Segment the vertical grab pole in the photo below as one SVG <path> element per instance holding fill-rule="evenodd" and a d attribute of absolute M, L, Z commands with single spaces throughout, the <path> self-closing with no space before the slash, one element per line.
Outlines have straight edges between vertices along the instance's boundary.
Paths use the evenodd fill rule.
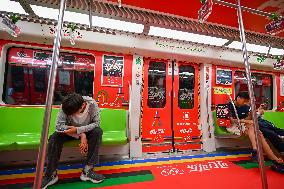
<path fill-rule="evenodd" d="M 89 2 L 89 26 L 91 30 L 92 28 L 92 7 L 93 1 L 91 0 Z"/>
<path fill-rule="evenodd" d="M 172 76 L 171 89 L 171 103 L 172 101 L 171 106 L 171 121 L 172 137 L 172 146 L 174 154 L 176 152 L 175 145 L 175 141 L 174 126 L 174 109 L 173 105 L 174 99 L 174 92 L 175 94 L 174 87 L 174 78 L 175 64 L 178 64 L 174 61 L 171 61 L 171 66 L 172 64 L 171 68 L 172 70 L 171 74 L 172 72 L 171 78 Z"/>
<path fill-rule="evenodd" d="M 268 187 L 266 173 L 264 162 L 263 154 L 262 145 L 260 141 L 260 134 L 258 122 L 256 112 L 255 101 L 253 88 L 251 76 L 250 66 L 248 60 L 248 56 L 247 52 L 245 34 L 242 16 L 242 12 L 240 4 L 240 0 L 236 0 L 237 2 L 238 24 L 239 22 L 240 37 L 241 41 L 243 44 L 242 48 L 246 74 L 250 99 L 252 115 L 254 127 L 257 149 L 258 161 L 261 173 L 262 189 L 267 189 Z"/>
<path fill-rule="evenodd" d="M 243 132 L 243 128 L 240 121 L 239 117 L 237 113 L 236 107 L 232 98 L 230 94 L 228 92 L 227 95 L 229 97 L 230 101 L 232 104 L 234 111 L 235 114 L 238 122 L 238 126 L 241 132 L 242 130 Z"/>
<path fill-rule="evenodd" d="M 43 121 L 41 137 L 36 169 L 36 173 L 34 181 L 33 189 L 41 189 L 42 179 L 44 167 L 46 152 L 48 134 L 50 123 L 51 112 L 53 100 L 54 90 L 54 86 L 56 78 L 56 75 L 59 57 L 60 46 L 62 34 L 63 21 L 64 13 L 66 6 L 66 0 L 61 0 L 60 2 L 60 6 L 58 20 L 56 35 L 54 42 L 52 57 L 52 62 L 49 76 L 50 75 L 48 83 L 47 95 L 45 109 L 44 119 Z"/>
<path fill-rule="evenodd" d="M 131 86 L 130 82 L 128 82 L 129 90 L 129 107 L 128 122 L 128 139 L 132 140 L 131 139 L 131 124 L 130 126 L 132 115 L 131 117 L 132 113 L 132 107 L 133 109 L 132 104 L 132 99 L 131 101 L 132 92 L 132 84 Z M 129 155 L 130 153 L 130 152 L 129 150 Z M 128 149 L 130 150 L 130 148 Z"/>

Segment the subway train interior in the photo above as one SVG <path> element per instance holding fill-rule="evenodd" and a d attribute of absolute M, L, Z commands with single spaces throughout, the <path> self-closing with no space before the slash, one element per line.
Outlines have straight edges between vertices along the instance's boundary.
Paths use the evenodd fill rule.
<path fill-rule="evenodd" d="M 72 188 L 87 189 L 100 188 L 109 189 L 132 188 L 140 189 L 147 187 L 154 189 L 191 188 L 203 189 L 216 188 L 284 189 L 284 21 L 284 0 L 179 0 L 173 1 L 163 0 L 0 0 L 0 189 L 32 188 L 36 189 L 57 188 L 63 189 Z"/>

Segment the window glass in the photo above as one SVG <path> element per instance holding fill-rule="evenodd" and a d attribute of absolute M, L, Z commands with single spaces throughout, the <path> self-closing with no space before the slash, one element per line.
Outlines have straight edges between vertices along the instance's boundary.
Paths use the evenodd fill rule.
<path fill-rule="evenodd" d="M 194 67 L 193 67 L 189 65 L 180 65 L 179 68 L 179 81 L 178 100 L 178 104 L 179 108 L 184 109 L 192 109 L 194 106 L 194 97 L 195 71 Z"/>
<path fill-rule="evenodd" d="M 148 75 L 148 96 L 147 103 L 150 108 L 161 108 L 165 107 L 166 101 L 166 63 L 162 62 L 150 62 L 149 66 Z"/>
<path fill-rule="evenodd" d="M 46 75 L 47 70 L 42 68 L 34 68 L 33 67 L 32 72 L 34 83 L 34 91 L 37 92 L 42 92 L 46 93 L 47 90 Z"/>
<path fill-rule="evenodd" d="M 252 73 L 252 80 L 256 103 L 256 107 L 258 108 L 263 103 L 267 104 L 267 109 L 272 109 L 273 107 L 273 80 L 271 75 L 267 74 L 256 73 Z M 235 90 L 236 94 L 242 91 L 248 91 L 246 75 L 245 72 L 237 71 L 235 73 Z"/>
<path fill-rule="evenodd" d="M 76 70 L 75 75 L 75 92 L 80 94 L 84 96 L 92 96 L 93 92 L 94 73 L 95 72 L 77 72 Z"/>
<path fill-rule="evenodd" d="M 24 92 L 25 88 L 24 73 L 24 68 L 19 66 L 11 66 L 11 77 L 13 78 L 12 83 L 12 87 L 15 92 Z"/>
<path fill-rule="evenodd" d="M 52 51 L 30 49 L 26 48 L 10 48 L 8 51 L 8 60 L 6 64 L 5 78 L 3 98 L 5 103 L 10 104 L 25 104 L 27 105 L 44 104 L 46 96 L 51 60 Z M 79 94 L 93 97 L 93 91 L 94 71 L 95 59 L 93 56 L 70 53 L 61 53 L 59 60 L 54 92 L 54 104 L 60 105 L 64 97 L 73 92 L 79 93 Z"/>

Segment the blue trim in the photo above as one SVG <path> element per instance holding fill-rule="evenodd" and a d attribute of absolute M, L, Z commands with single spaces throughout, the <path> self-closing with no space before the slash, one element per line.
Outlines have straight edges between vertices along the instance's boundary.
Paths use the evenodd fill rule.
<path fill-rule="evenodd" d="M 219 156 L 238 155 L 243 154 L 247 154 L 251 153 L 248 151 L 244 151 L 246 152 L 228 152 L 207 154 L 195 155 L 183 156 L 173 157 L 157 158 L 153 159 L 135 160 L 126 160 L 115 162 L 107 162 L 98 164 L 96 167 L 109 166 L 121 165 L 146 163 L 155 162 L 167 161 L 174 160 L 180 160 L 198 158 L 212 157 Z M 26 169 L 10 170 L 0 171 L 0 175 L 20 174 L 29 173 L 33 173 L 35 172 L 35 168 L 28 168 Z M 59 166 L 59 170 L 79 169 L 83 168 L 84 165 L 82 164 L 77 164 L 75 165 L 65 165 Z"/>
<path fill-rule="evenodd" d="M 153 162 L 167 161 L 174 160 L 181 160 L 185 159 L 202 158 L 207 157 L 224 156 L 233 155 L 246 154 L 250 152 L 231 152 L 229 153 L 223 153 L 205 154 L 199 155 L 181 156 L 175 157 L 157 158 L 153 159 L 137 160 L 127 160 L 115 162 L 108 162 L 99 164 L 98 167 L 105 166 L 121 165 L 128 164 L 144 163 Z"/>

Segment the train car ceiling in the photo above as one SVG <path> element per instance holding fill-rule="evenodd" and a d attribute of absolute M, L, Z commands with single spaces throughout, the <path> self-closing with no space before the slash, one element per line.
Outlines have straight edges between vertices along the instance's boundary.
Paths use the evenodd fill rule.
<path fill-rule="evenodd" d="M 24 9 L 19 2 L 12 1 L 8 0 L 2 0 L 1 3 L 0 11 L 11 12 L 20 14 L 24 14 L 26 15 L 28 14 Z"/>
<path fill-rule="evenodd" d="M 123 21 L 115 19 L 107 18 L 96 16 L 92 16 L 92 26 L 98 26 L 96 27 L 106 28 L 125 31 L 125 32 L 142 33 L 144 28 L 144 25 L 131 22 Z M 50 19 L 56 20 L 58 16 L 58 9 L 51 8 L 34 5 L 30 5 L 35 14 L 40 17 Z M 64 14 L 64 21 L 69 22 L 88 25 L 89 23 L 89 15 L 70 11 L 66 11 Z"/>
<path fill-rule="evenodd" d="M 117 33 L 128 36 L 132 36 L 135 38 L 149 38 L 153 36 L 159 39 L 166 40 L 168 44 L 162 44 L 173 54 L 178 54 L 177 50 L 189 47 L 181 47 L 189 42 L 198 43 L 206 46 L 211 44 L 213 49 L 217 46 L 234 51 L 235 49 L 240 50 L 239 41 L 239 34 L 237 29 L 229 27 L 224 23 L 221 25 L 209 23 L 200 24 L 196 21 L 192 20 L 189 15 L 182 17 L 173 15 L 175 11 L 166 12 L 167 8 L 163 11 L 158 8 L 153 8 L 148 1 L 136 4 L 135 1 L 127 2 L 123 2 L 123 7 L 118 7 L 116 3 L 96 1 L 94 1 L 92 8 L 93 22 L 92 20 L 93 31 L 104 33 Z M 25 4 L 29 9 L 25 8 L 25 13 L 20 7 L 16 10 L 10 10 L 6 8 L 2 8 L 2 14 L 7 14 L 6 11 L 24 14 L 36 15 L 36 17 L 31 17 L 22 15 L 21 19 L 27 21 L 27 20 L 36 22 L 42 25 L 47 23 L 54 25 L 56 21 L 59 1 L 54 0 L 50 0 L 46 2 L 40 1 L 31 1 Z M 273 47 L 269 51 L 270 55 L 282 55 L 284 51 L 283 48 L 284 41 L 281 35 L 271 36 L 262 33 L 248 32 L 247 39 L 249 43 L 248 50 L 254 53 L 259 53 L 268 54 L 269 45 Z M 65 14 L 65 21 L 77 24 L 81 30 L 89 30 L 88 6 L 84 2 L 80 5 L 72 1 L 67 6 L 67 10 Z M 139 47 L 134 49 L 133 47 L 123 52 L 126 53 L 141 53 Z M 117 45 L 109 45 L 98 43 L 101 45 L 106 45 L 108 49 L 116 49 Z M 5 0 L 7 5 L 16 4 L 19 6 L 19 2 L 9 1 Z M 141 42 L 132 39 L 126 41 L 129 43 L 141 44 Z M 189 59 L 182 59 L 174 55 L 165 58 L 185 60 Z M 197 9 L 196 1 L 190 9 Z M 29 31 L 26 28 L 22 33 L 28 35 Z M 44 43 L 51 44 L 52 40 L 47 39 Z M 151 56 L 151 53 L 142 53 L 143 56 Z M 179 1 L 176 6 L 180 6 L 185 2 Z M 171 45 L 171 43 L 178 42 L 180 45 Z M 40 37 L 49 38 L 48 34 Z M 141 10 L 141 8 L 148 8 L 151 10 Z M 230 7 L 229 12 L 236 11 Z M 191 55 L 190 50 L 185 56 Z M 8 38 L 4 35 L 0 35 L 4 38 Z M 75 40 L 80 42 L 80 38 Z M 215 6 L 218 10 L 219 5 Z M 169 15 L 164 13 L 171 13 Z"/>
<path fill-rule="evenodd" d="M 272 12 L 276 12 L 282 16 L 284 12 L 284 5 L 283 1 L 267 0 L 248 1 L 242 0 L 241 4 L 243 11 L 243 15 L 244 23 L 246 31 L 256 32 L 261 34 L 266 35 L 267 33 L 264 26 L 270 22 L 268 18 Z M 181 17 L 194 19 L 198 19 L 198 15 L 197 13 L 201 6 L 200 1 L 191 1 L 189 6 L 187 0 L 177 0 L 173 3 L 172 1 L 157 0 L 154 4 L 152 0 L 122 0 L 122 6 L 127 7 L 135 7 L 139 9 L 144 9 L 166 14 L 175 15 Z M 236 0 L 213 0 L 212 12 L 208 18 L 207 22 L 214 23 L 221 25 L 226 26 L 237 29 L 239 28 L 237 17 L 236 8 Z M 106 0 L 106 2 L 117 4 L 117 0 Z M 278 37 L 283 38 L 284 36 L 284 32 L 277 34 Z"/>

